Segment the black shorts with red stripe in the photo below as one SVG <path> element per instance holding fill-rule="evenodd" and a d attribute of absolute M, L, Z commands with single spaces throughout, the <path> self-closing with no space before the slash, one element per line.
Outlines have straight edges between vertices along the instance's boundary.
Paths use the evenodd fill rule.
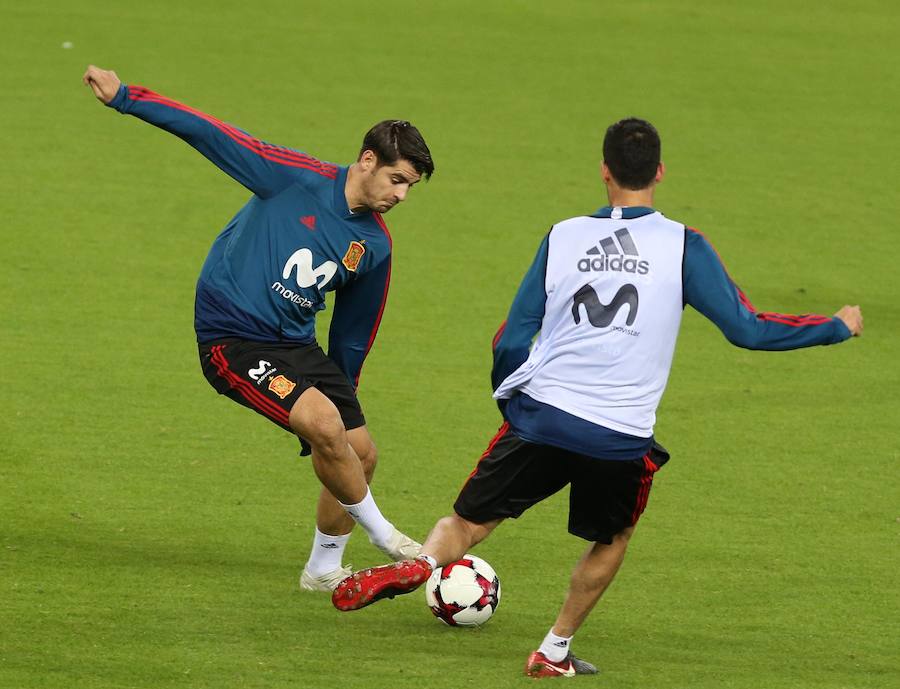
<path fill-rule="evenodd" d="M 365 425 L 365 419 L 353 387 L 346 376 L 316 343 L 307 344 L 254 342 L 238 339 L 228 339 L 198 345 L 203 374 L 217 392 L 260 414 L 286 430 L 293 432 L 289 424 L 290 411 L 302 393 L 312 387 L 316 388 L 335 404 L 347 431 Z M 301 437 L 302 455 L 310 454 L 309 444 Z"/>
<path fill-rule="evenodd" d="M 642 457 L 629 460 L 602 460 L 548 445 L 531 443 L 517 436 L 505 422 L 484 453 L 462 489 L 454 505 L 455 512 L 468 521 L 483 523 L 496 519 L 520 516 L 524 511 L 570 484 L 568 532 L 589 541 L 610 544 L 614 536 L 637 522 L 646 506 L 655 472 L 670 459 L 669 453 L 657 443 Z"/>

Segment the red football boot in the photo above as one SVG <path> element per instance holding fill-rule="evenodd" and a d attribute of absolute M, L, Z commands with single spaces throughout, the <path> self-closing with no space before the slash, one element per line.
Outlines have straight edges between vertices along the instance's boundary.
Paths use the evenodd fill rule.
<path fill-rule="evenodd" d="M 360 609 L 384 598 L 391 598 L 414 591 L 428 579 L 433 569 L 424 559 L 402 561 L 359 571 L 341 581 L 334 590 L 332 597 L 332 603 L 338 610 L 345 611 Z"/>
<path fill-rule="evenodd" d="M 541 651 L 537 650 L 530 654 L 526 663 L 525 674 L 533 678 L 554 677 L 573 677 L 578 674 L 596 674 L 598 671 L 596 667 L 590 663 L 576 657 L 570 652 L 564 660 L 558 662 L 549 660 Z"/>

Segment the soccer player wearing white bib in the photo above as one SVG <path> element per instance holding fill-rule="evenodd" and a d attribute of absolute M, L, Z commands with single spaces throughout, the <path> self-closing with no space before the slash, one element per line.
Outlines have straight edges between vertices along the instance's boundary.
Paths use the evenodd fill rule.
<path fill-rule="evenodd" d="M 571 655 L 571 640 L 617 572 L 638 519 L 646 506 L 654 474 L 670 457 L 653 437 L 655 413 L 666 385 L 684 305 L 690 305 L 716 324 L 732 344 L 749 349 L 782 350 L 839 343 L 863 332 L 859 306 L 843 306 L 834 317 L 758 312 L 729 277 L 714 249 L 699 232 L 667 218 L 653 208 L 654 189 L 664 176 L 659 136 L 651 123 L 631 117 L 609 126 L 604 140 L 602 173 L 610 203 L 593 214 L 563 221 L 551 227 L 521 284 L 506 320 L 494 340 L 493 386 L 505 421 L 462 488 L 452 515 L 437 522 L 417 559 L 358 572 L 337 586 L 332 599 L 339 610 L 351 610 L 416 589 L 436 567 L 458 560 L 506 518 L 517 516 L 570 483 L 569 532 L 592 543 L 574 569 L 566 601 L 541 645 L 526 659 L 525 674 L 535 677 L 565 677 L 596 672 L 594 666 Z"/>

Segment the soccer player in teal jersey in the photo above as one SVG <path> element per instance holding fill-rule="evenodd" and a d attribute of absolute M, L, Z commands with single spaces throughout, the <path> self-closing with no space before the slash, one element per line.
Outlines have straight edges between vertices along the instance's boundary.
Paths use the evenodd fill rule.
<path fill-rule="evenodd" d="M 430 152 L 419 131 L 403 119 L 381 121 L 366 134 L 357 161 L 349 166 L 332 165 L 290 148 L 268 144 L 227 123 L 145 88 L 121 83 L 115 72 L 90 66 L 82 78 L 100 101 L 122 113 L 132 115 L 180 137 L 254 194 L 214 241 L 196 284 L 195 325 L 202 368 L 213 388 L 298 436 L 323 487 L 318 503 L 314 545 L 299 582 L 303 589 L 329 591 L 351 571 L 342 566 L 342 555 L 354 523 L 360 523 L 372 543 L 394 560 L 417 556 L 420 545 L 400 532 L 381 514 L 368 488 L 378 457 L 356 395 L 361 366 L 374 341 L 387 298 L 391 263 L 391 237 L 381 215 L 405 199 L 412 186 L 435 171 Z M 336 293 L 327 354 L 316 344 L 314 321 L 330 290 Z"/>

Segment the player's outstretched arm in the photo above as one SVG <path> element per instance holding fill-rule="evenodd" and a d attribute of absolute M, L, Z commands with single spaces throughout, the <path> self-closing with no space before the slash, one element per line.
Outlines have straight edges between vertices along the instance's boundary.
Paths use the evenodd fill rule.
<path fill-rule="evenodd" d="M 758 311 L 746 296 L 730 278 L 716 252 L 703 235 L 690 228 L 686 230 L 684 264 L 684 300 L 716 324 L 730 342 L 742 348 L 765 350 L 787 350 L 805 347 L 840 343 L 862 332 L 862 319 L 859 307 L 845 306 L 833 317 L 815 314 L 798 315 Z"/>
<path fill-rule="evenodd" d="M 336 177 L 337 168 L 295 150 L 266 143 L 229 124 L 143 87 L 123 84 L 114 71 L 101 69 L 91 64 L 84 75 L 83 80 L 101 102 L 124 114 L 130 114 L 173 134 L 187 142 L 225 172 L 256 194 L 264 198 L 274 196 L 295 181 L 310 176 Z"/>

